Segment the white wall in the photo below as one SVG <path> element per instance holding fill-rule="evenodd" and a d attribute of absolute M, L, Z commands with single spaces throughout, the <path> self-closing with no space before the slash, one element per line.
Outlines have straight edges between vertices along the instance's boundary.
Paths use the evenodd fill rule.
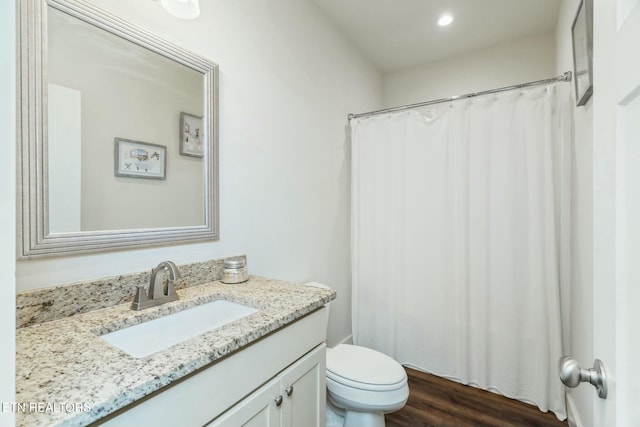
<path fill-rule="evenodd" d="M 386 107 L 392 107 L 459 95 L 553 77 L 556 73 L 554 61 L 554 34 L 543 34 L 520 39 L 512 40 L 488 48 L 395 72 L 384 75 L 384 103 Z"/>
<path fill-rule="evenodd" d="M 0 2 L 0 136 L 2 151 L 0 158 L 0 226 L 0 282 L 1 286 L 0 307 L 0 402 L 15 402 L 15 249 L 16 199 L 15 195 L 16 155 L 15 144 L 16 136 L 15 95 L 16 91 L 15 32 L 15 1 Z M 6 427 L 13 426 L 15 422 L 14 414 L 0 411 L 0 426 Z"/>
<path fill-rule="evenodd" d="M 593 168 L 592 160 L 593 146 L 593 118 L 592 101 L 588 100 L 587 105 L 573 108 L 573 131 L 574 137 L 572 155 L 572 204 L 571 276 L 569 332 L 567 353 L 578 360 L 581 365 L 591 367 L 594 359 L 593 352 L 593 276 L 592 272 L 593 258 L 593 190 L 592 186 Z M 561 7 L 556 30 L 556 72 L 573 70 L 571 35 L 571 28 L 580 0 L 563 0 Z M 592 410 L 594 391 L 590 386 L 581 386 L 577 388 L 568 390 L 568 402 L 570 421 L 576 422 L 579 427 L 593 426 Z M 574 86 L 572 82 L 572 101 L 575 106 Z"/>
<path fill-rule="evenodd" d="M 157 1 L 95 0 L 97 4 L 172 41 L 220 64 L 221 117 L 220 134 L 220 211 L 221 240 L 217 242 L 17 262 L 18 290 L 22 290 L 149 269 L 165 258 L 180 263 L 246 253 L 250 272 L 270 277 L 300 281 L 316 280 L 332 286 L 338 293 L 338 300 L 333 304 L 329 332 L 329 345 L 350 336 L 350 147 L 346 137 L 347 113 L 379 108 L 381 104 L 381 77 L 327 21 L 313 3 L 294 0 L 272 0 L 268 2 L 214 0 L 201 2 L 202 16 L 195 21 L 181 21 L 165 13 Z"/>

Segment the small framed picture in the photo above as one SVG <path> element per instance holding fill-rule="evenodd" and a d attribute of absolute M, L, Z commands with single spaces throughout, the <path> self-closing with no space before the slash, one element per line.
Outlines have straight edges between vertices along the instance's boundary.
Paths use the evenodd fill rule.
<path fill-rule="evenodd" d="M 200 117 L 182 112 L 180 115 L 180 154 L 182 155 L 196 157 L 203 157 L 204 153 L 203 121 L 201 115 Z"/>
<path fill-rule="evenodd" d="M 578 8 L 572 27 L 572 37 L 574 68 L 574 80 L 577 106 L 585 105 L 592 94 L 593 88 L 592 57 L 593 53 L 592 24 L 592 15 L 591 0 L 582 0 Z"/>
<path fill-rule="evenodd" d="M 166 154 L 167 150 L 165 146 L 120 138 L 115 138 L 115 176 L 152 179 L 158 179 L 162 180 L 166 178 Z"/>

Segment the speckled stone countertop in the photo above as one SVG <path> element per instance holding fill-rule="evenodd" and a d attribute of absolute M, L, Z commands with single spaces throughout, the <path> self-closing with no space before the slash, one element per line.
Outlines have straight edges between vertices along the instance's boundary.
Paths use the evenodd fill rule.
<path fill-rule="evenodd" d="M 16 402 L 32 406 L 32 410 L 17 410 L 17 427 L 83 426 L 95 421 L 225 356 L 321 307 L 336 297 L 334 291 L 252 276 L 248 283 L 227 285 L 218 281 L 179 290 L 180 300 L 141 311 L 133 311 L 127 303 L 17 329 L 16 388 Z M 103 341 L 99 335 L 117 330 L 217 299 L 223 299 L 251 306 L 261 311 L 143 358 L 134 358 Z"/>

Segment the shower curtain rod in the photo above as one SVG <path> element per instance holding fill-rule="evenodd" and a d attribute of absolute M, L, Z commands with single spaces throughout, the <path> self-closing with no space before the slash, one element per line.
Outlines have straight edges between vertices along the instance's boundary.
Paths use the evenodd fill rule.
<path fill-rule="evenodd" d="M 501 92 L 516 89 L 546 84 L 554 82 L 569 82 L 572 78 L 572 71 L 568 71 L 558 76 L 553 78 L 536 81 L 510 86 L 478 92 L 455 96 L 448 98 L 443 98 L 430 101 L 406 105 L 368 112 L 356 114 L 352 113 L 348 115 L 348 121 L 356 118 L 365 117 L 386 113 L 400 111 L 435 104 L 451 101 L 470 98 L 482 95 Z"/>

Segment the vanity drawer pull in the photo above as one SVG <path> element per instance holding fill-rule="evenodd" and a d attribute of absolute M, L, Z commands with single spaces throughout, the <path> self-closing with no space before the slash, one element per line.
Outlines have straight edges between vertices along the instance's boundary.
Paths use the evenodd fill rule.
<path fill-rule="evenodd" d="M 292 385 L 288 387 L 285 390 L 285 392 L 287 396 L 291 396 L 294 390 L 293 386 Z"/>

